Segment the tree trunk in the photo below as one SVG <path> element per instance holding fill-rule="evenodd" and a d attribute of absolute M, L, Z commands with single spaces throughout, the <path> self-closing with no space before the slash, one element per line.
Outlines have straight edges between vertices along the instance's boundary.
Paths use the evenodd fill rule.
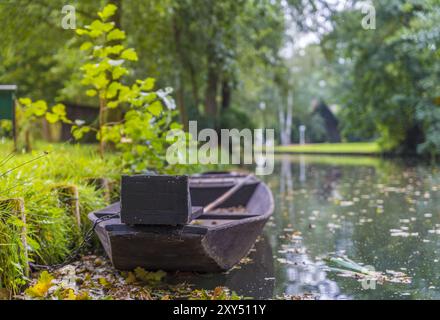
<path fill-rule="evenodd" d="M 109 4 L 113 4 L 117 6 L 119 8 L 118 9 L 115 14 L 112 18 L 112 20 L 115 24 L 115 28 L 122 29 L 122 12 L 123 14 L 122 0 L 109 0 Z M 121 121 L 123 117 L 123 113 L 121 109 L 122 108 L 111 108 L 113 109 L 109 109 L 106 113 L 106 122 L 119 122 Z M 122 40 L 114 40 L 110 42 L 109 41 L 109 45 L 118 45 L 122 43 Z M 116 56 L 109 55 L 110 58 L 115 58 Z M 112 80 L 112 78 L 111 74 L 107 75 L 109 76 L 110 80 Z M 116 100 L 116 96 L 115 98 L 112 100 Z"/>
<path fill-rule="evenodd" d="M 121 29 L 122 11 L 122 0 L 109 0 L 108 3 L 116 5 L 118 8 L 118 9 L 112 19 L 115 23 L 115 27 Z"/>
<path fill-rule="evenodd" d="M 292 124 L 292 117 L 293 103 L 293 99 L 291 93 L 289 93 L 287 99 L 287 111 L 286 126 L 285 131 L 286 129 L 286 143 L 287 145 L 291 144 L 291 140 Z"/>
<path fill-rule="evenodd" d="M 283 145 L 287 145 L 291 144 L 292 119 L 293 103 L 291 94 L 289 93 L 287 98 L 287 102 L 286 107 L 285 109 L 281 103 L 280 106 L 279 111 L 280 131 L 280 136 L 281 144 Z"/>
<path fill-rule="evenodd" d="M 43 134 L 44 139 L 49 142 L 53 142 L 52 132 L 51 131 L 51 127 L 47 120 L 43 118 L 42 120 Z"/>
<path fill-rule="evenodd" d="M 222 110 L 226 110 L 230 108 L 231 98 L 231 88 L 227 76 L 222 82 Z"/>
<path fill-rule="evenodd" d="M 99 143 L 100 141 L 99 148 L 100 156 L 103 160 L 104 156 L 105 148 L 105 143 L 103 135 L 103 128 L 106 122 L 105 120 L 106 118 L 105 112 L 106 110 L 106 101 L 104 98 L 100 98 L 99 103 L 100 103 L 99 108 Z"/>
<path fill-rule="evenodd" d="M 205 116 L 209 117 L 210 124 L 214 126 L 216 125 L 217 109 L 217 103 L 218 77 L 217 69 L 213 66 L 212 55 L 208 55 L 208 74 L 206 90 L 205 97 Z"/>
<path fill-rule="evenodd" d="M 194 102 L 194 106 L 198 111 L 199 103 L 200 105 L 199 91 L 199 87 L 197 79 L 197 75 L 193 65 L 190 63 L 188 63 L 188 65 L 191 81 L 192 89 L 192 93 Z"/>
<path fill-rule="evenodd" d="M 176 95 L 177 95 L 177 103 L 179 111 L 180 119 L 184 129 L 184 131 L 188 131 L 188 119 L 185 107 L 184 98 L 184 85 L 182 79 L 181 73 L 179 72 L 178 80 L 178 84 L 177 88 L 178 88 Z"/>
<path fill-rule="evenodd" d="M 32 151 L 31 139 L 30 134 L 30 130 L 28 129 L 26 129 L 25 134 L 25 150 L 28 154 L 29 153 Z"/>
<path fill-rule="evenodd" d="M 178 23 L 177 19 L 174 15 L 172 25 L 174 36 L 176 51 L 180 66 L 178 71 L 177 82 L 178 82 L 177 87 L 177 104 L 179 109 L 180 119 L 185 131 L 189 130 L 188 129 L 188 119 L 186 110 L 185 106 L 184 95 L 185 92 L 184 89 L 183 70 L 185 65 L 188 65 L 185 56 L 182 46 L 181 41 L 181 32 Z"/>

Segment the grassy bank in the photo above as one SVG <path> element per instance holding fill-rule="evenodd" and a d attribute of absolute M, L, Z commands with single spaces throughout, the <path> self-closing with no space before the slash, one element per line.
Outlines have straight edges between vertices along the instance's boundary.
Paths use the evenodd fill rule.
<path fill-rule="evenodd" d="M 309 164 L 314 164 L 336 166 L 363 166 L 378 167 L 382 164 L 384 160 L 382 158 L 374 156 L 355 156 L 335 155 L 305 154 L 280 154 L 276 155 L 276 159 L 280 161 L 287 160 L 293 163 L 298 163 L 305 162 Z"/>
<path fill-rule="evenodd" d="M 275 148 L 276 153 L 320 154 L 331 154 L 338 155 L 336 154 L 347 155 L 374 155 L 379 154 L 383 151 L 378 143 L 372 142 L 358 142 L 356 143 L 325 143 L 313 144 L 299 145 L 277 146 Z"/>
<path fill-rule="evenodd" d="M 27 266 L 29 262 L 40 264 L 54 264 L 62 262 L 81 240 L 84 233 L 90 226 L 87 217 L 89 212 L 105 206 L 113 195 L 118 192 L 116 187 L 119 174 L 119 169 L 116 157 L 109 156 L 106 162 L 99 158 L 95 146 L 85 146 L 62 144 L 57 145 L 37 144 L 34 152 L 29 154 L 11 153 L 12 145 L 9 141 L 2 141 L 0 147 L 0 289 L 6 290 L 11 294 L 15 294 L 26 284 L 29 273 Z M 104 180 L 109 182 L 110 187 L 103 188 L 99 182 Z"/>

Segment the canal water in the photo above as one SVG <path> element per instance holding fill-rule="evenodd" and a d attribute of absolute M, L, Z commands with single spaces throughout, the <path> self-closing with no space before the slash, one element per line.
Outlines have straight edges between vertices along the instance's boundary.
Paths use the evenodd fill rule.
<path fill-rule="evenodd" d="M 276 207 L 274 214 L 252 252 L 240 265 L 227 273 L 218 275 L 200 275 L 186 280 L 197 287 L 210 288 L 223 285 L 245 297 L 295 299 L 299 298 L 322 299 L 440 299 L 440 167 L 408 161 L 361 157 L 305 156 L 280 156 L 277 160 L 275 172 L 264 179 L 273 191 Z M 380 281 L 365 278 L 339 271 L 329 270 L 325 259 L 334 255 L 346 257 L 357 264 L 387 275 L 390 281 Z M 392 275 L 400 275 L 404 281 L 394 281 Z"/>

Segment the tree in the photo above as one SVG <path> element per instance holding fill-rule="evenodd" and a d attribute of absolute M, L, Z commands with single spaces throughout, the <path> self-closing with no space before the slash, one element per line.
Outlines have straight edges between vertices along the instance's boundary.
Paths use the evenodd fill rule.
<path fill-rule="evenodd" d="M 375 1 L 377 30 L 364 30 L 359 22 L 363 19 L 361 12 L 354 7 L 332 15 L 333 31 L 324 37 L 323 43 L 327 56 L 334 61 L 343 58 L 346 62 L 345 67 L 350 69 L 342 112 L 344 130 L 345 134 L 353 134 L 367 138 L 379 137 L 381 143 L 385 148 L 404 153 L 421 153 L 435 155 L 440 154 L 439 125 L 440 113 L 436 100 L 438 86 L 432 78 L 439 69 L 439 39 L 435 36 L 439 19 L 439 7 L 436 1 L 407 1 L 395 0 L 386 2 Z"/>
<path fill-rule="evenodd" d="M 99 18 L 83 28 L 75 31 L 80 36 L 88 37 L 79 48 L 87 54 L 86 62 L 81 68 L 83 75 L 82 84 L 88 86 L 87 95 L 93 97 L 97 96 L 99 103 L 99 114 L 97 126 L 86 124 L 79 120 L 75 121 L 76 125 L 71 128 L 75 138 L 80 139 L 85 132 L 96 131 L 100 146 L 100 156 L 104 157 L 106 142 L 112 142 L 121 153 L 125 168 L 130 171 L 138 172 L 153 168 L 163 171 L 167 164 L 165 157 L 167 144 L 166 137 L 170 129 L 181 128 L 178 124 L 173 122 L 175 104 L 173 99 L 168 96 L 172 92 L 171 88 L 155 90 L 155 78 L 148 77 L 144 80 L 136 80 L 134 84 L 128 85 L 123 80 L 124 76 L 129 73 L 127 62 L 139 60 L 135 49 L 125 47 L 122 41 L 126 38 L 125 32 L 116 27 L 116 23 L 110 19 L 117 13 L 117 6 L 109 4 L 97 13 Z M 110 109 L 124 108 L 124 115 L 120 122 L 109 122 L 106 114 Z"/>
<path fill-rule="evenodd" d="M 127 33 L 127 43 L 139 53 L 139 60 L 126 77 L 127 81 L 133 81 L 147 74 L 157 79 L 158 86 L 171 85 L 176 88 L 176 97 L 181 121 L 184 125 L 189 118 L 202 121 L 207 126 L 218 125 L 221 114 L 233 108 L 252 116 L 262 99 L 269 99 L 271 90 L 281 85 L 276 81 L 278 70 L 284 68 L 279 52 L 284 43 L 285 19 L 285 7 L 290 6 L 300 15 L 300 0 L 281 1 L 261 0 L 227 0 L 223 1 L 205 0 L 163 0 L 135 1 L 113 0 L 122 8 L 114 18 L 117 29 L 120 25 Z M 28 95 L 38 99 L 52 100 L 99 106 L 93 98 L 85 95 L 79 82 L 82 73 L 76 68 L 81 62 L 81 57 L 76 53 L 81 43 L 70 31 L 61 28 L 61 9 L 65 3 L 60 0 L 36 0 L 20 9 L 8 5 L 0 6 L 0 23 L 3 31 L 0 37 L 2 44 L 0 55 L 2 61 L 0 81 L 18 83 L 21 96 Z M 75 4 L 78 25 L 85 25 L 93 20 L 93 13 L 98 10 L 99 3 L 82 1 Z M 108 121 L 120 121 L 115 108 L 106 114 Z M 270 121 L 277 124 L 275 115 Z M 27 41 L 16 41 L 17 37 Z"/>

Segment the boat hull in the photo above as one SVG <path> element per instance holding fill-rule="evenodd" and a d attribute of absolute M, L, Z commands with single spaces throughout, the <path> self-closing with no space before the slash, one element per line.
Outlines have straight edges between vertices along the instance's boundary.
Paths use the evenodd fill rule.
<path fill-rule="evenodd" d="M 248 222 L 217 230 L 210 230 L 206 234 L 182 233 L 182 229 L 153 230 L 146 228 L 140 228 L 146 230 L 121 230 L 109 231 L 101 226 L 95 229 L 106 252 L 115 268 L 122 270 L 131 270 L 137 267 L 153 270 L 173 270 L 207 272 L 215 272 L 228 270 L 242 259 L 250 250 L 268 219 L 260 219 L 256 221 Z M 163 226 L 156 229 L 164 229 Z"/>
<path fill-rule="evenodd" d="M 265 205 L 260 208 L 265 211 L 258 214 L 251 214 L 247 217 L 236 218 L 232 215 L 215 220 L 216 214 L 208 212 L 193 224 L 181 226 L 133 226 L 122 224 L 119 218 L 103 221 L 96 226 L 95 230 L 106 252 L 115 268 L 122 270 L 130 270 L 140 267 L 150 270 L 160 270 L 170 271 L 174 270 L 204 272 L 218 272 L 228 270 L 246 256 L 260 234 L 273 210 L 273 200 L 270 192 L 265 184 L 261 183 L 254 190 L 254 200 L 265 201 Z M 93 222 L 101 215 L 92 212 L 89 217 Z M 249 205 L 253 208 L 258 207 L 258 203 Z M 117 212 L 117 205 L 112 209 Z"/>

